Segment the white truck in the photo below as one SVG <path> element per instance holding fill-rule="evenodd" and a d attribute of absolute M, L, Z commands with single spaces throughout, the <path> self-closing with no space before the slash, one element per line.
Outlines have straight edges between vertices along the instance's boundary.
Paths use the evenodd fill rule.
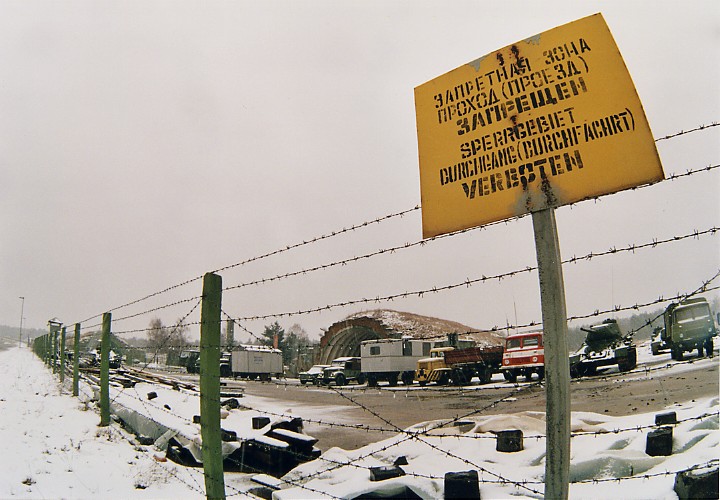
<path fill-rule="evenodd" d="M 396 386 L 399 378 L 407 386 L 412 385 L 418 360 L 428 356 L 432 347 L 439 342 L 405 337 L 400 339 L 380 339 L 363 341 L 360 346 L 360 350 L 362 362 L 361 369 L 367 380 L 369 386 L 377 386 L 379 381 L 386 381 L 392 386 Z"/>
<path fill-rule="evenodd" d="M 220 374 L 224 377 L 235 377 L 246 378 L 252 380 L 258 379 L 262 381 L 268 381 L 273 377 L 280 377 L 284 374 L 283 365 L 282 354 L 281 350 L 266 346 L 248 345 L 237 345 L 230 353 L 223 353 L 221 359 Z"/>

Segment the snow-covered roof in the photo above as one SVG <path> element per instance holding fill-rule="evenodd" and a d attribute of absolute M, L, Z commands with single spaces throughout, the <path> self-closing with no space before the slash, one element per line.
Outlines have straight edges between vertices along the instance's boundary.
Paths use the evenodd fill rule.
<path fill-rule="evenodd" d="M 504 336 L 500 332 L 477 329 L 454 321 L 420 315 L 413 313 L 384 309 L 375 309 L 377 310 L 362 311 L 348 316 L 344 321 L 349 321 L 364 318 L 368 318 L 378 321 L 388 330 L 392 331 L 394 337 L 406 336 L 421 339 L 435 339 L 444 338 L 450 333 L 457 333 L 462 338 L 471 338 L 481 345 L 498 345 L 504 343 Z"/>

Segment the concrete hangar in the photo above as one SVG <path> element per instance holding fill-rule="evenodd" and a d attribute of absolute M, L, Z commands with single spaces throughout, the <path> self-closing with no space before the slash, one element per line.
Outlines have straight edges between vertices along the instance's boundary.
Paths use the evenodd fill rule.
<path fill-rule="evenodd" d="M 390 310 L 381 309 L 377 310 L 359 312 L 331 325 L 320 339 L 320 351 L 315 363 L 328 364 L 335 358 L 346 356 L 360 356 L 360 342 L 367 340 L 390 338 L 399 338 L 407 336 L 417 339 L 437 339 L 446 338 L 449 333 L 458 333 L 461 338 L 471 338 L 481 345 L 503 345 L 504 337 L 499 331 L 481 331 L 456 322 L 409 313 Z"/>

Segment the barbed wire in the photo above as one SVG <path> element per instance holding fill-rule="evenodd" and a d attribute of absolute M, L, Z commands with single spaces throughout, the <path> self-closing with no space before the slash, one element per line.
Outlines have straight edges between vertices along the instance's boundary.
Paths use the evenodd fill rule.
<path fill-rule="evenodd" d="M 288 245 L 283 248 L 254 257 L 239 262 L 216 269 L 211 273 L 217 273 L 283 253 L 307 245 L 380 223 L 398 217 L 402 217 L 406 214 L 420 210 L 420 205 L 415 206 L 415 207 L 379 217 L 378 218 L 335 231 L 297 243 Z M 104 312 L 113 312 L 139 303 L 203 279 L 203 274 L 186 280 L 182 282 L 144 296 L 140 298 L 112 308 L 98 314 L 89 317 L 79 322 L 82 323 L 101 317 Z"/>
<path fill-rule="evenodd" d="M 496 280 L 501 281 L 506 278 L 511 277 L 525 273 L 529 273 L 537 270 L 537 265 L 498 274 L 471 279 L 467 278 L 462 282 L 445 285 L 409 292 L 398 293 L 370 298 L 354 299 L 309 309 L 292 312 L 286 312 L 234 318 L 239 321 L 252 321 L 295 316 L 321 312 L 353 305 L 385 302 L 416 296 L 422 298 L 424 294 L 436 293 L 463 287 L 469 287 L 475 284 Z M 718 231 L 717 226 L 703 231 L 694 230 L 692 233 L 680 236 L 676 236 L 662 240 L 655 239 L 651 242 L 642 244 L 633 244 L 625 248 L 618 248 L 614 247 L 607 251 L 593 252 L 581 257 L 573 257 L 562 262 L 564 264 L 590 260 L 594 258 L 628 252 L 634 253 L 638 250 L 657 247 L 663 245 L 680 241 L 691 238 L 698 239 L 702 236 L 709 235 L 715 235 Z"/>
<path fill-rule="evenodd" d="M 237 267 L 259 260 L 286 252 L 290 250 L 314 243 L 375 224 L 398 217 L 421 209 L 420 204 L 415 207 L 391 214 L 335 231 L 297 243 L 288 245 L 283 248 L 216 269 L 213 273 L 217 273 Z M 182 282 L 110 309 L 104 312 L 113 312 L 123 308 L 128 307 L 202 279 L 203 276 L 197 276 Z M 673 174 L 664 180 L 635 187 L 629 189 L 635 190 L 669 180 L 673 180 L 698 173 L 716 169 L 720 167 L 720 165 L 711 165 L 706 167 L 694 170 L 689 170 L 682 174 Z M 434 237 L 417 243 L 423 244 L 433 240 L 451 236 L 474 230 L 481 230 L 491 225 L 505 223 L 525 217 L 527 213 L 507 220 L 495 222 L 474 228 L 470 228 L 447 234 Z M 669 139 L 718 126 L 718 123 L 714 122 L 709 125 L 701 125 L 695 128 L 675 133 L 656 139 L 656 142 Z M 99 313 L 79 322 L 83 323 L 99 317 L 103 314 Z M 598 197 L 590 197 L 576 203 L 602 198 Z M 618 193 L 611 193 L 603 196 L 609 196 Z"/>
<path fill-rule="evenodd" d="M 223 291 L 231 290 L 253 285 L 261 284 L 330 268 L 389 253 L 418 246 L 423 246 L 433 241 L 473 231 L 480 231 L 495 225 L 504 224 L 506 225 L 523 218 L 529 214 L 522 214 L 501 221 L 497 221 L 476 227 L 464 229 L 414 242 L 380 250 L 363 255 L 276 276 L 225 287 Z M 288 245 L 286 247 L 217 269 L 213 273 L 221 272 L 307 245 L 391 219 L 421 209 L 419 205 L 412 208 L 349 227 L 294 244 Z M 114 308 L 104 312 L 113 312 L 136 304 L 202 279 L 202 276 L 198 276 Z M 671 181 L 720 168 L 720 163 L 696 169 L 689 169 L 685 172 L 680 174 L 673 174 L 660 181 L 631 188 L 633 190 L 639 189 L 667 181 Z M 714 123 L 710 125 L 703 125 L 697 128 L 685 132 L 681 131 L 665 138 L 671 138 L 718 125 Z M 174 305 L 173 303 L 121 318 L 126 319 L 139 316 Z M 99 313 L 80 322 L 81 324 L 96 318 L 101 317 L 103 313 Z M 598 201 L 602 196 L 585 198 L 577 203 L 593 200 Z M 100 325 L 96 324 L 82 329 L 91 329 Z M 130 330 L 126 333 L 135 333 L 144 330 Z M 619 193 L 611 193 L 603 196 L 610 196 Z M 571 209 L 576 203 L 569 205 Z"/>
<path fill-rule="evenodd" d="M 687 130 L 682 130 L 676 133 L 671 134 L 655 139 L 655 142 L 658 142 L 669 139 L 684 135 L 718 126 L 720 124 L 717 122 L 713 122 L 708 125 L 701 125 L 691 129 Z"/>
<path fill-rule="evenodd" d="M 350 463 L 342 462 L 336 462 L 336 467 L 322 471 L 325 472 L 347 465 L 357 466 L 358 465 L 351 463 L 377 454 L 381 451 L 385 451 L 409 440 L 416 440 L 450 457 L 460 461 L 480 471 L 496 478 L 504 484 L 511 484 L 518 488 L 522 488 L 536 494 L 541 494 L 540 492 L 526 486 L 520 482 L 510 480 L 497 473 L 491 471 L 463 457 L 456 455 L 448 450 L 444 450 L 424 439 L 430 431 L 445 425 L 445 423 L 436 426 L 430 425 L 422 432 L 416 432 L 405 430 L 386 419 L 373 410 L 354 400 L 335 388 L 337 394 L 363 409 L 393 428 L 400 434 L 405 436 L 398 441 L 388 445 L 380 450 L 373 450 L 365 456 L 358 457 L 354 457 Z M 506 396 L 476 411 L 483 411 L 509 398 L 511 396 Z M 301 480 L 306 478 L 311 476 L 301 477 Z"/>
<path fill-rule="evenodd" d="M 611 308 L 603 310 L 595 310 L 591 313 L 569 316 L 566 321 L 570 322 L 625 311 L 633 310 L 637 311 L 655 305 L 675 301 L 681 301 L 696 295 L 720 289 L 720 285 L 713 287 L 707 286 L 720 277 L 720 269 L 714 276 L 703 282 L 701 286 L 689 293 L 678 293 L 674 296 L 666 297 L 662 296 L 656 299 L 643 303 L 638 303 L 628 306 L 615 305 Z M 501 327 L 497 326 L 484 330 L 470 330 L 458 333 L 462 335 L 468 335 L 480 333 L 495 332 L 514 330 L 522 330 L 541 327 L 542 321 L 532 321 L 528 323 L 515 325 L 511 324 Z M 222 313 L 231 321 L 263 345 L 266 340 L 245 327 L 223 310 Z M 653 318 L 645 321 L 643 325 L 629 332 L 628 335 L 633 335 L 645 327 L 650 326 L 662 316 L 662 312 Z M 181 345 L 174 345 L 173 348 L 180 349 L 190 349 L 199 347 L 198 343 Z M 221 349 L 230 349 L 242 344 L 220 344 Z M 191 323 L 183 323 L 176 325 L 182 327 L 200 324 L 198 321 Z M 412 389 L 429 391 L 438 390 L 431 387 L 424 387 L 420 389 L 416 388 Z M 145 348 L 131 347 L 128 349 L 143 349 Z M 117 333 L 128 333 L 126 332 L 113 332 Z M 280 381 L 277 385 L 283 385 Z M 405 390 L 399 388 L 393 390 Z"/>
<path fill-rule="evenodd" d="M 263 278 L 235 285 L 224 287 L 222 291 L 227 291 L 234 290 L 250 286 L 264 284 L 280 280 L 324 270 L 339 266 L 344 266 L 356 262 L 387 254 L 393 254 L 399 251 L 425 245 L 433 241 L 443 238 L 455 236 L 464 233 L 477 230 L 483 230 L 495 225 L 511 223 L 527 216 L 527 214 L 523 214 L 500 221 L 493 222 L 476 227 L 461 230 L 413 242 L 407 242 L 403 244 L 348 258 L 325 264 L 286 273 L 267 278 Z M 670 181 L 696 174 L 720 168 L 720 164 L 692 170 L 679 174 L 673 174 L 664 180 Z M 593 197 L 582 201 L 588 201 L 599 197 Z"/>

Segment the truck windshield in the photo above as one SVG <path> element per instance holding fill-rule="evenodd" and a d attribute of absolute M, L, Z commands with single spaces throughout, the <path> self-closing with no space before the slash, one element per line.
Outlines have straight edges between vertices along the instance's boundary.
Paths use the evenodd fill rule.
<path fill-rule="evenodd" d="M 539 345 L 538 338 L 536 337 L 528 337 L 524 339 L 523 344 L 524 347 L 530 347 L 537 346 Z"/>
<path fill-rule="evenodd" d="M 506 348 L 509 349 L 519 348 L 521 345 L 521 343 L 520 339 L 508 339 L 507 342 Z"/>
<path fill-rule="evenodd" d="M 710 317 L 710 312 L 708 307 L 704 305 L 699 305 L 690 307 L 680 308 L 675 311 L 675 319 L 677 323 L 684 323 L 698 320 Z"/>

